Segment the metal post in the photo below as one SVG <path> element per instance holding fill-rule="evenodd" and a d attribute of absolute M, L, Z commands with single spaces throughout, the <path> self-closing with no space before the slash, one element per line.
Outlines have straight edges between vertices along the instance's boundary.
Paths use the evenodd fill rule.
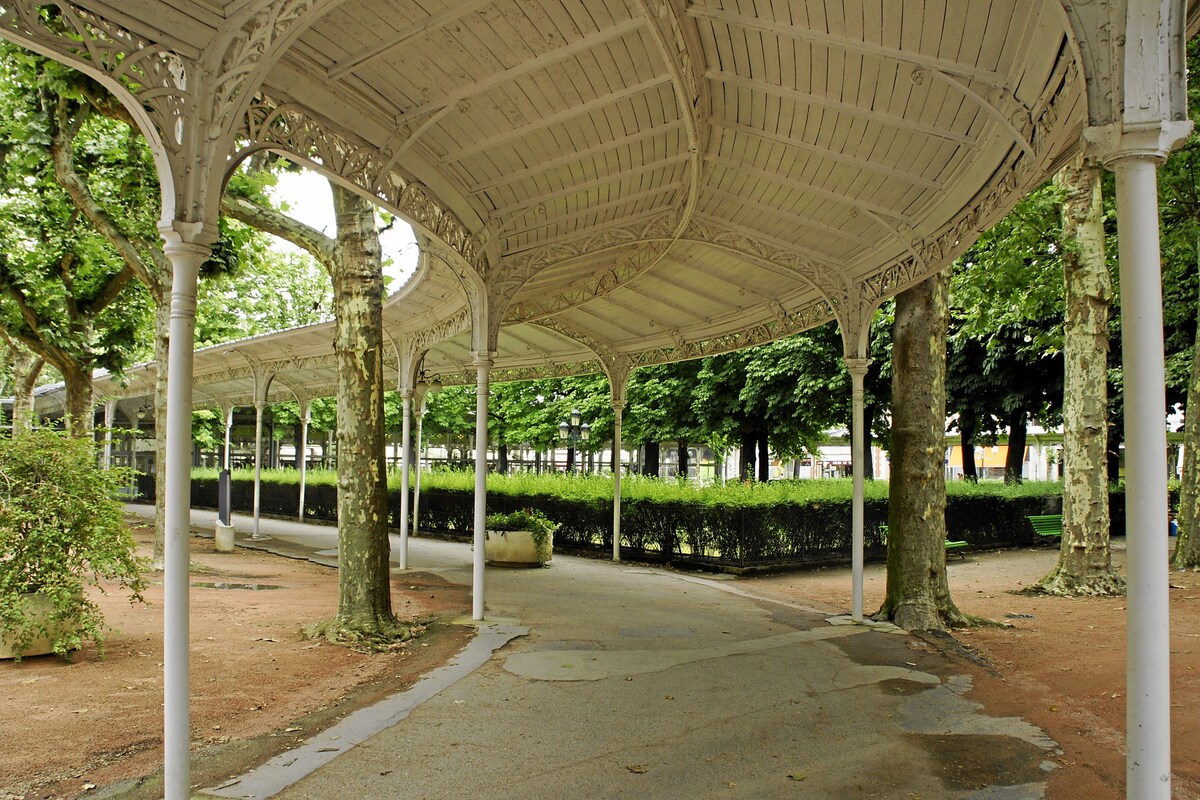
<path fill-rule="evenodd" d="M 231 470 L 231 433 L 233 425 L 234 406 L 230 405 L 226 410 L 225 417 L 224 446 L 225 448 L 224 457 L 224 469 Z"/>
<path fill-rule="evenodd" d="M 477 370 L 476 426 L 475 445 L 474 544 L 472 615 L 475 620 L 484 620 L 485 529 L 488 428 L 488 391 L 491 360 L 475 353 L 474 363 Z"/>
<path fill-rule="evenodd" d="M 409 497 L 410 456 L 411 442 L 411 418 L 413 389 L 405 387 L 400 390 L 402 400 L 401 487 L 400 522 L 400 538 L 399 569 L 408 569 L 408 531 Z"/>
<path fill-rule="evenodd" d="M 852 429 L 851 433 L 853 482 L 852 517 L 852 621 L 861 622 L 863 617 L 864 565 L 864 462 L 865 457 L 863 429 L 864 425 L 864 382 L 870 359 L 863 358 L 845 359 L 852 381 Z"/>
<path fill-rule="evenodd" d="M 300 447 L 297 452 L 298 467 L 300 471 L 298 522 L 304 522 L 305 513 L 308 433 L 311 420 L 311 405 L 307 399 L 300 403 L 301 431 Z"/>
<path fill-rule="evenodd" d="M 112 456 L 113 428 L 115 412 L 117 401 L 114 397 L 105 400 L 104 407 L 104 424 L 105 428 L 103 456 L 103 467 L 106 471 L 112 468 Z"/>
<path fill-rule="evenodd" d="M 1164 367 L 1162 299 L 1155 158 L 1133 157 L 1117 161 L 1113 166 L 1116 173 L 1124 379 L 1126 465 L 1127 606 L 1127 797 L 1142 800 L 1168 800 L 1171 796 L 1170 759 L 1169 637 L 1167 503 Z"/>
<path fill-rule="evenodd" d="M 621 455 L 622 443 L 622 421 L 623 403 L 614 402 L 612 406 L 614 414 L 613 451 L 613 541 L 612 546 L 613 560 L 617 562 L 621 561 L 620 550 L 621 526 L 621 495 L 622 459 Z"/>
<path fill-rule="evenodd" d="M 424 405 L 423 398 L 417 398 L 415 413 L 416 419 L 415 472 L 413 493 L 412 522 L 411 532 L 414 537 L 420 535 L 418 526 L 421 474 L 422 432 L 423 425 Z"/>
<path fill-rule="evenodd" d="M 255 400 L 256 417 L 255 440 L 255 475 L 253 499 L 253 525 L 251 539 L 261 539 L 259 531 L 261 490 L 262 432 L 265 402 L 261 400 Z"/>
<path fill-rule="evenodd" d="M 190 520 L 191 423 L 193 387 L 193 357 L 197 277 L 200 264 L 210 256 L 210 248 L 201 245 L 169 242 L 163 247 L 173 269 L 169 328 L 165 497 L 164 588 L 164 790 L 165 800 L 186 800 L 191 797 L 190 779 L 189 656 L 189 584 L 188 580 Z"/>

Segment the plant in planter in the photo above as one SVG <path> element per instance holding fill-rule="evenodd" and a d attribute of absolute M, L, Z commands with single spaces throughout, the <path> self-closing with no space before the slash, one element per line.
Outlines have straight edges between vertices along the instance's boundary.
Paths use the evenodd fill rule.
<path fill-rule="evenodd" d="M 97 465 L 95 442 L 51 431 L 34 431 L 9 439 L 0 439 L 0 650 L 14 657 L 52 651 L 62 656 L 92 639 L 102 655 L 105 627 L 100 609 L 84 590 L 86 584 L 104 590 L 104 582 L 114 583 L 131 593 L 131 601 L 142 601 L 144 559 L 136 558 L 133 539 L 124 521 L 117 491 L 128 483 L 127 469 L 101 470 Z"/>
<path fill-rule="evenodd" d="M 497 512 L 486 516 L 485 525 L 488 533 L 487 548 L 487 559 L 494 563 L 510 564 L 519 563 L 546 564 L 552 558 L 553 534 L 560 526 L 547 518 L 540 510 L 523 509 L 506 514 Z"/>

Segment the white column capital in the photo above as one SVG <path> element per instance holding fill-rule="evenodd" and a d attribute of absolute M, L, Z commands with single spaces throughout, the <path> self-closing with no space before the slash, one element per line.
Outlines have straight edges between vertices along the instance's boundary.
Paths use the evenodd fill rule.
<path fill-rule="evenodd" d="M 1116 123 L 1085 128 L 1082 133 L 1088 155 L 1095 158 L 1107 168 L 1111 170 L 1118 162 L 1129 159 L 1148 159 L 1158 163 L 1164 161 L 1170 153 L 1185 142 L 1193 127 L 1190 120 L 1173 121 L 1163 120 L 1154 122 L 1132 123 Z"/>
<path fill-rule="evenodd" d="M 174 263 L 176 259 L 185 259 L 192 260 L 198 266 L 204 263 L 204 259 L 209 258 L 212 253 L 212 246 L 197 241 L 183 241 L 168 239 L 165 234 L 163 238 L 162 253 Z"/>
<path fill-rule="evenodd" d="M 398 390 L 402 400 L 411 401 L 414 396 L 415 392 L 414 388 L 408 387 L 402 387 Z"/>
<path fill-rule="evenodd" d="M 865 376 L 872 361 L 870 358 L 850 358 L 848 357 L 843 359 L 849 372 L 853 377 L 856 373 Z"/>
<path fill-rule="evenodd" d="M 482 351 L 471 351 L 472 361 L 472 365 L 478 368 L 484 368 L 491 369 L 494 363 L 493 359 L 497 353 L 493 351 L 480 352 Z"/>

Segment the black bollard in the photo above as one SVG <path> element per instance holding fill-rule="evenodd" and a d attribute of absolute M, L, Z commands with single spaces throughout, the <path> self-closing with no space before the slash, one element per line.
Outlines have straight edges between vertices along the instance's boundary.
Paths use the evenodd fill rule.
<path fill-rule="evenodd" d="M 229 526 L 231 517 L 231 473 L 229 469 L 222 469 L 219 476 L 218 518 L 221 523 Z"/>

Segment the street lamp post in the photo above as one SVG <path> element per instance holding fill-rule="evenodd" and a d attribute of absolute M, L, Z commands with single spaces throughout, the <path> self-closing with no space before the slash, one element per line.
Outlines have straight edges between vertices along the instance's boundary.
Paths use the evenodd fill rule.
<path fill-rule="evenodd" d="M 579 444 L 588 442 L 590 435 L 590 425 L 582 420 L 581 412 L 577 409 L 573 409 L 570 413 L 569 421 L 563 421 L 559 426 L 559 439 L 567 444 L 567 461 L 566 472 L 574 472 L 576 450 Z"/>

